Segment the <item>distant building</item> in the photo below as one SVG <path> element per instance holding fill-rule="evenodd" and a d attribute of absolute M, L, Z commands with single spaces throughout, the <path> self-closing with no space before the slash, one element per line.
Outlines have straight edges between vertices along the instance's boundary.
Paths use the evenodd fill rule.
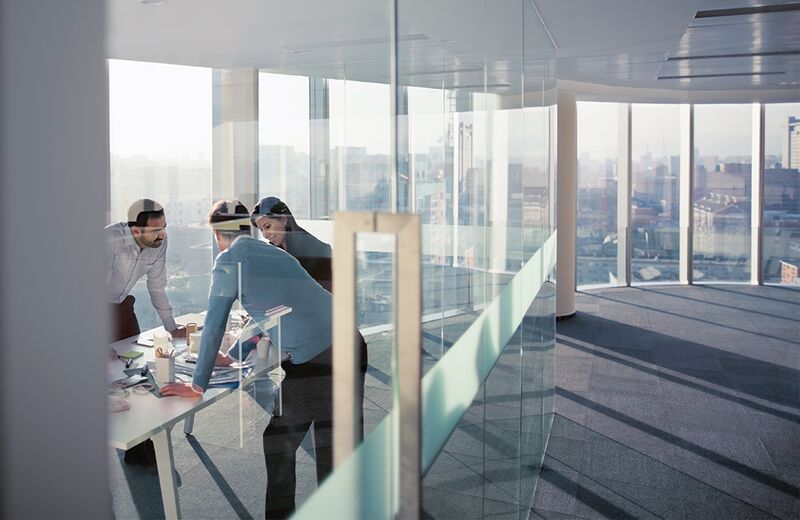
<path fill-rule="evenodd" d="M 714 193 L 710 194 L 695 202 L 693 210 L 695 232 L 694 251 L 696 255 L 710 258 L 729 259 L 749 256 L 750 241 L 749 231 L 750 225 L 750 198 L 740 198 Z"/>
<path fill-rule="evenodd" d="M 789 116 L 786 125 L 786 130 L 783 141 L 783 156 L 784 166 L 793 169 L 800 169 L 800 118 Z"/>

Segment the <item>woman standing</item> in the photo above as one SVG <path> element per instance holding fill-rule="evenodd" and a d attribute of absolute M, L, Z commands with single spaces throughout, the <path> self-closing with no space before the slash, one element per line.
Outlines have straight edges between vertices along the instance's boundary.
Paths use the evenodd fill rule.
<path fill-rule="evenodd" d="M 261 232 L 263 237 L 273 245 L 281 248 L 296 258 L 307 272 L 325 289 L 332 293 L 331 246 L 321 241 L 299 226 L 286 204 L 276 197 L 271 196 L 262 199 L 255 207 L 251 216 L 251 221 Z"/>

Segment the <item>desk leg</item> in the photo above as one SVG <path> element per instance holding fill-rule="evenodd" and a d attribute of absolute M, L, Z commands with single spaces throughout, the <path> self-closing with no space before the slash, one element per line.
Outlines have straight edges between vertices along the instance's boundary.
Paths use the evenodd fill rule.
<path fill-rule="evenodd" d="M 177 487 L 174 474 L 175 470 L 174 465 L 173 452 L 171 442 L 171 427 L 162 430 L 155 434 L 152 438 L 154 445 L 165 516 L 166 520 L 180 520 L 181 517 Z"/>
<path fill-rule="evenodd" d="M 184 419 L 184 433 L 188 435 L 192 433 L 193 429 L 193 424 L 195 416 L 193 413 L 192 415 L 188 416 Z"/>
<path fill-rule="evenodd" d="M 277 376 L 277 391 L 276 402 L 274 410 L 274 416 L 279 417 L 282 415 L 282 383 L 280 375 L 282 356 L 281 322 L 280 316 L 277 321 L 277 336 L 278 358 L 278 367 L 276 370 Z"/>

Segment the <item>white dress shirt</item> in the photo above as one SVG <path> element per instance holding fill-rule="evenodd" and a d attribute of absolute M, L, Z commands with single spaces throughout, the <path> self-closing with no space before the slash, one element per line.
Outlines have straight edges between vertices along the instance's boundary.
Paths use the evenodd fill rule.
<path fill-rule="evenodd" d="M 166 259 L 167 241 L 166 237 L 159 248 L 139 248 L 126 222 L 108 225 L 105 229 L 110 266 L 106 281 L 106 290 L 107 300 L 111 303 L 121 303 L 128 295 L 138 280 L 147 274 L 147 285 L 152 304 L 161 319 L 166 331 L 176 330 L 176 326 L 171 305 L 165 291 L 167 281 L 166 272 Z"/>

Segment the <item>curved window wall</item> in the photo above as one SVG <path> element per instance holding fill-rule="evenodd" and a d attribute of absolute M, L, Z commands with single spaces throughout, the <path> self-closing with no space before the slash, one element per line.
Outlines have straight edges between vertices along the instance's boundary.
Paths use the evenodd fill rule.
<path fill-rule="evenodd" d="M 660 283 L 771 283 L 797 287 L 800 258 L 800 104 L 634 104 L 578 102 L 578 195 L 577 282 L 578 286 Z M 627 214 L 630 221 L 630 249 L 624 248 L 624 228 L 613 219 Z M 630 193 L 625 188 L 625 164 L 630 164 Z M 625 131 L 625 107 L 630 107 L 630 126 Z M 630 139 L 630 155 L 620 143 Z M 689 225 L 692 232 L 681 235 L 680 228 Z M 630 268 L 630 281 L 619 275 Z"/>

